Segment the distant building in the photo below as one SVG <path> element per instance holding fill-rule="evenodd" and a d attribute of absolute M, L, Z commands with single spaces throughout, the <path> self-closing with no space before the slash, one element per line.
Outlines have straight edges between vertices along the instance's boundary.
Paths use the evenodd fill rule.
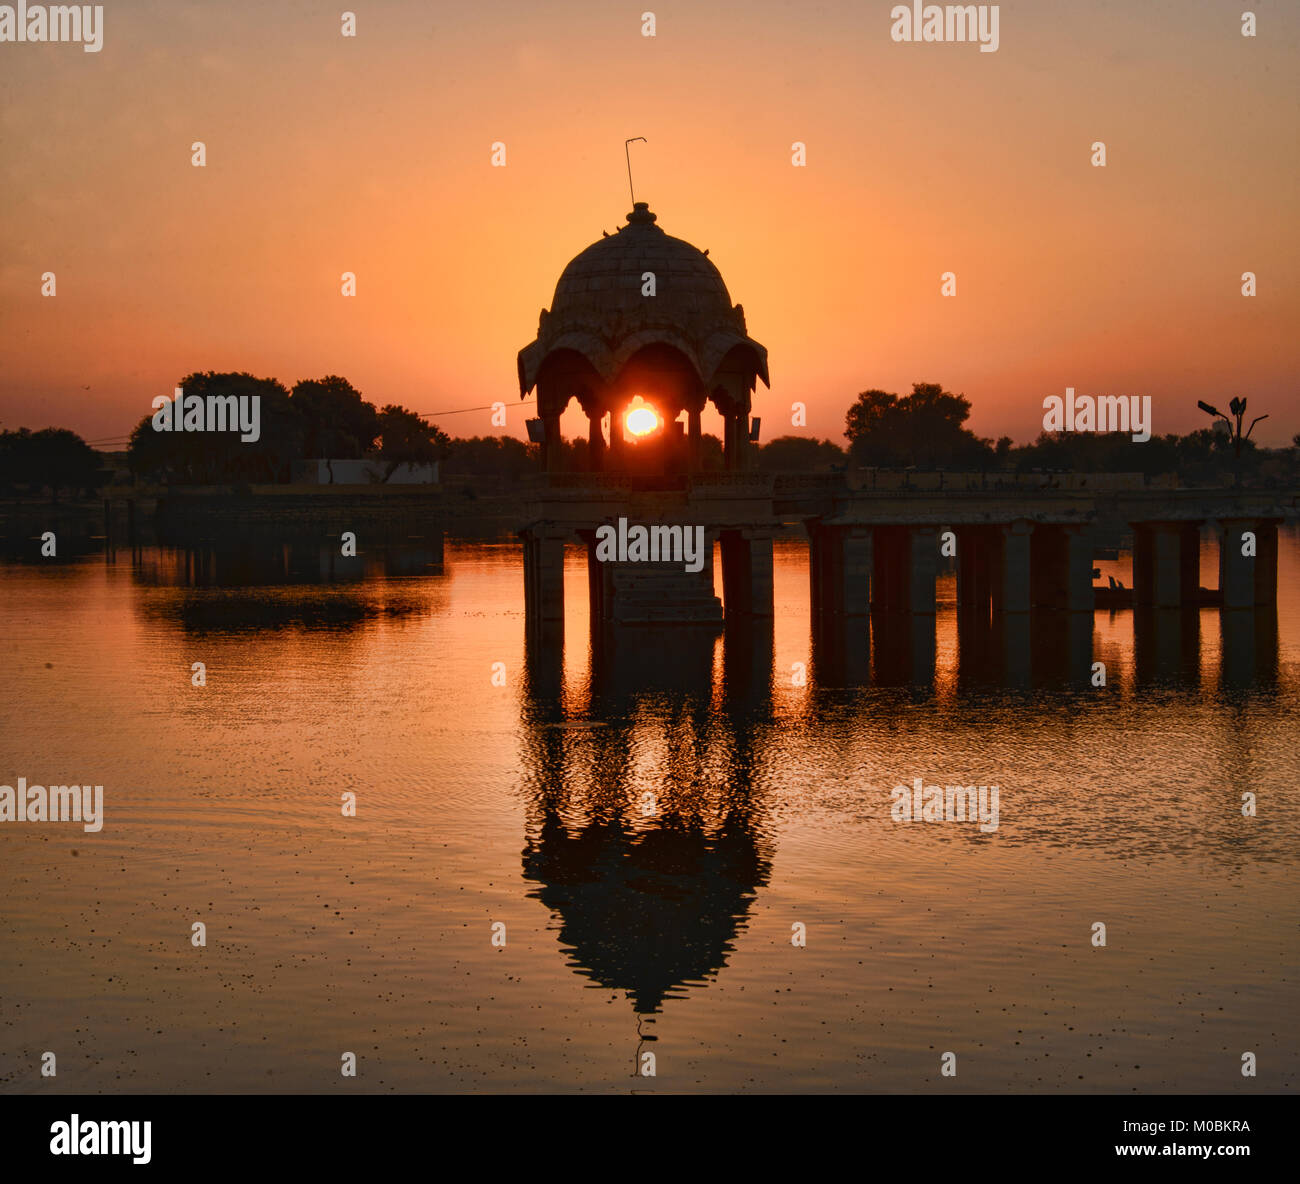
<path fill-rule="evenodd" d="M 339 460 L 313 459 L 297 462 L 293 466 L 292 479 L 295 484 L 342 485 L 362 485 L 377 484 L 400 485 L 419 485 L 436 484 L 439 480 L 439 461 L 423 465 L 399 464 L 385 481 L 385 474 L 389 467 L 386 463 L 371 459 L 343 459 Z"/>

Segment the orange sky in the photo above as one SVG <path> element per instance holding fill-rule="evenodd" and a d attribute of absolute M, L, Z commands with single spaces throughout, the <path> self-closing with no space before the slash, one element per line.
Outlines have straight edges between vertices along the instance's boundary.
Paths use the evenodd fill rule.
<path fill-rule="evenodd" d="M 633 134 L 637 188 L 667 232 L 707 248 L 770 357 L 773 388 L 755 395 L 765 440 L 788 430 L 791 402 L 808 403 L 807 434 L 838 437 L 857 391 L 934 380 L 974 401 L 973 429 L 1026 441 L 1039 431 L 1045 394 L 1151 394 L 1156 434 L 1205 425 L 1194 402 L 1249 395 L 1261 443 L 1281 445 L 1300 429 L 1300 110 L 1296 98 L 1300 5 L 1256 2 L 1259 36 L 1240 36 L 1240 4 L 1002 3 L 997 53 L 968 44 L 894 44 L 888 5 L 865 2 L 482 2 L 468 5 L 356 4 L 358 37 L 340 37 L 339 4 L 106 3 L 102 52 L 66 45 L 0 44 L 0 427 L 66 425 L 93 439 L 120 437 L 191 369 L 245 369 L 286 382 L 339 372 L 377 404 L 396 400 L 422 413 L 506 401 L 512 434 L 523 434 L 514 366 L 565 263 L 630 210 L 622 141 Z M 491 434 L 487 411 L 438 419 L 453 435 Z M 1090 166 L 1092 141 L 1107 143 L 1108 167 Z M 790 166 L 792 141 L 807 143 L 807 168 Z M 339 295 L 342 272 L 357 273 L 357 297 Z M 957 297 L 939 295 L 943 271 L 957 273 Z M 490 145 L 506 142 L 507 167 L 491 168 Z M 207 143 L 207 167 L 190 165 L 193 140 Z M 1258 273 L 1258 296 L 1239 294 L 1245 270 Z M 656 11 L 657 37 L 640 35 L 644 10 Z M 40 296 L 44 271 L 57 273 L 57 297 Z"/>

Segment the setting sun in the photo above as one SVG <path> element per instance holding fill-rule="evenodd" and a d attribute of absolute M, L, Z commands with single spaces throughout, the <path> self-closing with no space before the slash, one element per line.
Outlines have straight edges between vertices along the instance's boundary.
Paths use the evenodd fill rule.
<path fill-rule="evenodd" d="M 627 429 L 632 435 L 640 437 L 648 434 L 654 431 L 658 425 L 658 418 L 654 411 L 647 407 L 635 407 L 628 413 L 625 420 Z"/>

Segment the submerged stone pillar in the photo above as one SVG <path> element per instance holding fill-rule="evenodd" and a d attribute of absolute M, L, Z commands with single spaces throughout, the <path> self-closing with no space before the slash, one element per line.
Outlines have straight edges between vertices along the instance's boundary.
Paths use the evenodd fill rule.
<path fill-rule="evenodd" d="M 727 618 L 737 615 L 764 617 L 773 617 L 773 541 L 771 535 L 762 531 L 745 528 L 719 532 L 722 551 L 723 603 Z"/>
<path fill-rule="evenodd" d="M 1028 612 L 1031 606 L 1031 563 L 1030 542 L 1034 526 L 1024 519 L 999 527 L 997 554 L 998 567 L 993 582 L 993 607 L 996 612 L 1011 613 Z"/>
<path fill-rule="evenodd" d="M 1136 605 L 1163 608 L 1194 607 L 1199 601 L 1199 524 L 1192 522 L 1152 522 L 1134 524 L 1134 600 Z"/>
<path fill-rule="evenodd" d="M 907 589 L 906 608 L 910 613 L 934 614 L 936 610 L 935 593 L 938 559 L 938 532 L 935 526 L 918 526 L 910 529 L 906 537 Z"/>
<path fill-rule="evenodd" d="M 1255 568 L 1257 555 L 1253 558 L 1243 554 L 1247 546 L 1247 534 L 1252 533 L 1255 523 L 1249 519 L 1222 520 L 1219 531 L 1219 584 L 1224 608 L 1244 608 L 1253 607 L 1255 598 Z"/>
<path fill-rule="evenodd" d="M 1071 612 L 1093 612 L 1095 607 L 1095 595 L 1093 587 L 1093 541 L 1091 531 L 1084 526 L 1070 525 L 1064 527 L 1066 556 L 1066 582 L 1065 609 Z M 1088 639 L 1090 645 L 1091 635 L 1089 630 Z"/>
<path fill-rule="evenodd" d="M 898 525 L 887 525 L 874 528 L 872 552 L 871 612 L 908 612 L 912 603 L 912 528 Z"/>
<path fill-rule="evenodd" d="M 973 613 L 985 618 L 989 616 L 992 597 L 992 576 L 995 564 L 1000 555 L 1000 536 L 996 536 L 990 528 L 981 526 L 961 526 L 954 529 L 957 536 L 957 591 L 959 611 Z"/>
<path fill-rule="evenodd" d="M 563 568 L 566 532 L 544 524 L 524 528 L 521 532 L 524 553 L 525 605 L 526 623 L 562 622 L 564 617 Z"/>
<path fill-rule="evenodd" d="M 1256 531 L 1257 541 L 1257 560 L 1255 586 L 1255 604 L 1263 606 L 1275 606 L 1277 602 L 1278 568 L 1278 522 L 1274 520 L 1260 520 Z"/>
<path fill-rule="evenodd" d="M 826 525 L 819 522 L 809 522 L 810 543 L 809 553 L 811 606 L 813 616 L 867 616 L 871 608 L 873 549 L 873 533 L 871 527 Z"/>
<path fill-rule="evenodd" d="M 598 625 L 612 618 L 614 594 L 611 565 L 599 561 L 596 556 L 598 544 L 594 530 L 581 530 L 578 534 L 587 547 L 587 562 L 589 605 L 589 618 L 593 629 Z"/>
<path fill-rule="evenodd" d="M 1031 565 L 1031 602 L 1033 607 L 1062 611 L 1093 611 L 1095 598 L 1092 586 L 1092 538 L 1085 526 L 1072 524 L 1036 524 L 1031 537 L 1030 551 Z"/>
<path fill-rule="evenodd" d="M 1059 524 L 1035 524 L 1030 540 L 1030 578 L 1031 608 L 1062 609 L 1065 605 L 1067 590 L 1067 553 L 1066 536 Z"/>
<path fill-rule="evenodd" d="M 1243 608 L 1276 604 L 1278 537 L 1276 519 L 1223 519 L 1219 525 L 1219 579 L 1223 608 Z"/>

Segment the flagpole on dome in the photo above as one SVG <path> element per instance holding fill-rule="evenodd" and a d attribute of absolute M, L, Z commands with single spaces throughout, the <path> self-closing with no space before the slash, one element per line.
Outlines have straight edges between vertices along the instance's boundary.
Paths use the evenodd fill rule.
<path fill-rule="evenodd" d="M 630 195 L 634 210 L 636 205 L 630 163 L 630 144 L 637 141 L 648 142 L 644 136 L 639 136 L 625 140 L 625 155 L 627 162 Z"/>

